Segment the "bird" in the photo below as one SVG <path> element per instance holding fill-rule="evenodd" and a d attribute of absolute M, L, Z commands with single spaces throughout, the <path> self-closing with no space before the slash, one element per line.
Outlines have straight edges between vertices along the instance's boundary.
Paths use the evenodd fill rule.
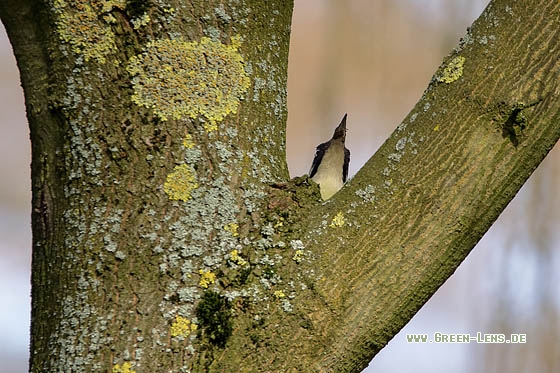
<path fill-rule="evenodd" d="M 342 188 L 347 179 L 350 156 L 350 151 L 345 147 L 346 125 L 347 114 L 345 114 L 330 140 L 317 146 L 315 156 L 308 176 L 319 185 L 321 196 L 323 200 L 327 200 Z"/>

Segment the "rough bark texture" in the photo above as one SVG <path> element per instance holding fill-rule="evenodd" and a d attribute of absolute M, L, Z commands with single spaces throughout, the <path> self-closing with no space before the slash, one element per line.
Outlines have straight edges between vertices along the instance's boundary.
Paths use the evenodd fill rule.
<path fill-rule="evenodd" d="M 358 372 L 408 321 L 458 266 L 560 137 L 559 39 L 560 5 L 557 1 L 493 1 L 437 72 L 421 100 L 372 159 L 332 200 L 320 205 L 317 187 L 304 178 L 288 182 L 284 153 L 287 50 L 292 3 L 280 1 L 175 2 L 153 1 L 2 1 L 0 8 L 21 72 L 32 139 L 33 245 L 31 372 L 54 371 L 150 372 L 171 371 L 315 371 Z"/>

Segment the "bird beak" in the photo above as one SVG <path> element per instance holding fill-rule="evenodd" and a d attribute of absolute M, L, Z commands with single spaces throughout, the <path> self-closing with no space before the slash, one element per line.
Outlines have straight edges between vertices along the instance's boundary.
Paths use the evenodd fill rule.
<path fill-rule="evenodd" d="M 336 128 L 334 133 L 333 138 L 345 138 L 346 130 L 346 124 L 347 114 L 345 114 L 337 128 Z"/>

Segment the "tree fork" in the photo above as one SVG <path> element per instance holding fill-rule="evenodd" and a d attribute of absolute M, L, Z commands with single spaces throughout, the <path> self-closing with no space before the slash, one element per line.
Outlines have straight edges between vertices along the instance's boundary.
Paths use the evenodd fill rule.
<path fill-rule="evenodd" d="M 316 185 L 303 178 L 288 182 L 284 153 L 286 66 L 292 3 L 261 1 L 211 5 L 187 2 L 166 5 L 123 1 L 85 2 L 77 0 L 44 2 L 7 0 L 0 3 L 0 15 L 8 32 L 20 69 L 32 139 L 33 231 L 34 236 L 31 371 L 54 371 L 359 371 L 410 319 L 464 259 L 560 137 L 558 25 L 560 6 L 556 1 L 493 1 L 436 73 L 419 103 L 357 175 L 327 203 L 319 204 Z M 219 86 L 223 95 L 205 88 Z M 187 80 L 184 71 L 196 72 Z M 207 63 L 215 69 L 199 68 Z"/>

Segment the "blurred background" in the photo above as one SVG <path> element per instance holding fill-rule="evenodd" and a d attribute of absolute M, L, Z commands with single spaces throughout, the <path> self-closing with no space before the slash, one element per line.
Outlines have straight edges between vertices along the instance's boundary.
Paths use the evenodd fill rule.
<path fill-rule="evenodd" d="M 420 97 L 435 70 L 487 4 L 487 0 L 295 0 L 290 55 L 288 94 L 289 117 L 287 147 L 288 161 L 292 177 L 308 172 L 316 145 L 329 139 L 344 113 L 348 113 L 347 145 L 352 153 L 350 176 L 362 166 L 406 115 Z M 364 372 L 393 373 L 406 371 L 425 372 L 560 372 L 560 246 L 559 242 L 560 200 L 556 194 L 560 188 L 559 150 L 557 145 L 503 214 L 456 272 L 411 321 L 378 355 Z M 17 67 L 4 28 L 0 26 L 0 370 L 5 373 L 27 372 L 30 302 L 29 293 L 31 239 L 30 218 L 30 143 Z M 407 344 L 406 333 L 427 334 L 432 339 L 435 332 L 450 333 L 518 333 L 527 335 L 527 344 Z"/>

